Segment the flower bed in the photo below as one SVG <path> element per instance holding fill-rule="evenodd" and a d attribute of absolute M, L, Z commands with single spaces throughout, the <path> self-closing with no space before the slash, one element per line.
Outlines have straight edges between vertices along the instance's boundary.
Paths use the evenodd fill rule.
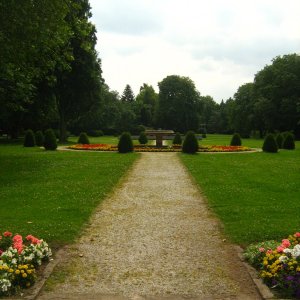
<path fill-rule="evenodd" d="M 275 241 L 269 241 L 254 245 L 250 245 L 245 251 L 244 255 L 248 262 L 259 271 L 259 275 L 267 285 L 280 293 L 283 297 L 292 297 L 300 299 L 300 232 L 298 232 L 293 235 L 291 235 L 286 239 L 282 240 L 281 244 Z"/>
<path fill-rule="evenodd" d="M 33 285 L 35 281 L 37 268 L 45 261 L 47 261 L 51 258 L 52 254 L 51 250 L 46 242 L 31 235 L 27 235 L 25 242 L 20 234 L 13 235 L 11 232 L 5 231 L 2 236 L 0 233 L 0 296 L 8 296 L 14 294 L 22 289 L 27 288 Z"/>
<path fill-rule="evenodd" d="M 200 146 L 198 152 L 235 152 L 250 151 L 252 148 L 241 146 L 222 146 L 215 145 L 211 146 Z M 139 152 L 181 152 L 181 145 L 177 145 L 165 146 L 158 148 L 152 145 L 134 145 L 134 151 Z M 70 149 L 76 150 L 109 151 L 118 151 L 118 147 L 116 145 L 104 144 L 78 144 L 67 147 Z"/>

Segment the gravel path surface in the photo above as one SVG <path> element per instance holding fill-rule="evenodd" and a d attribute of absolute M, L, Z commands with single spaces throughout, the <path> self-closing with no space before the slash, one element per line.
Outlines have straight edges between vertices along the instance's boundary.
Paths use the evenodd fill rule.
<path fill-rule="evenodd" d="M 52 290 L 42 292 L 38 299 L 163 299 L 260 299 L 250 278 L 231 245 L 223 241 L 217 220 L 209 210 L 199 191 L 181 163 L 176 153 L 143 153 L 127 177 L 111 196 L 99 206 L 91 220 L 90 224 L 76 245 L 69 250 L 68 258 L 62 266 L 68 273 L 65 282 L 56 284 Z"/>

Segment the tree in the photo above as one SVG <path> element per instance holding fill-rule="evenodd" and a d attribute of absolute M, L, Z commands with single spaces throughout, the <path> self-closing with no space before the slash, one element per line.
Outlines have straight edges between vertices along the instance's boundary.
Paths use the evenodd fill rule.
<path fill-rule="evenodd" d="M 197 130 L 199 123 L 198 107 L 200 94 L 196 89 L 194 82 L 189 78 L 176 75 L 166 76 L 162 81 L 158 83 L 159 89 L 158 116 L 158 125 L 163 128 L 172 129 L 176 131 L 185 132 L 189 130 Z"/>
<path fill-rule="evenodd" d="M 121 101 L 125 102 L 129 102 L 130 103 L 134 101 L 135 97 L 133 92 L 129 84 L 128 83 L 125 87 L 125 88 L 121 97 Z"/>

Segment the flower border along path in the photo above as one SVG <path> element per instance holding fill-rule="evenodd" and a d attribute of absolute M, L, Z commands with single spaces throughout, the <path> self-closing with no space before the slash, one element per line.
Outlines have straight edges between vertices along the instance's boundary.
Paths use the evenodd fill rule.
<path fill-rule="evenodd" d="M 143 153 L 127 177 L 111 196 L 103 201 L 96 211 L 88 227 L 78 242 L 69 251 L 64 263 L 59 265 L 56 271 L 57 275 L 62 269 L 67 275 L 64 282 L 55 281 L 55 275 L 51 281 L 50 290 L 44 290 L 38 299 L 115 299 L 124 299 L 161 299 L 165 298 L 176 299 L 260 299 L 255 287 L 232 245 L 226 243 L 220 232 L 219 222 L 209 210 L 198 189 L 175 153 Z"/>

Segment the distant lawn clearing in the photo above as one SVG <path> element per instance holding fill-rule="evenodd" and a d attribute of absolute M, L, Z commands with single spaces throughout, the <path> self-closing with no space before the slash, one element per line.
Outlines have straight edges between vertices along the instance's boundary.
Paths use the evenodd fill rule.
<path fill-rule="evenodd" d="M 116 153 L 87 153 L 63 151 L 47 151 L 37 148 L 25 148 L 20 145 L 0 145 L 0 197 L 1 201 L 0 210 L 0 228 L 2 232 L 7 230 L 25 235 L 31 234 L 44 239 L 53 245 L 62 245 L 73 241 L 79 234 L 83 226 L 88 220 L 93 210 L 112 189 L 138 156 L 138 154 L 131 154 L 123 155 Z"/>
<path fill-rule="evenodd" d="M 206 154 L 186 155 L 180 154 L 181 158 L 207 198 L 209 205 L 220 218 L 225 226 L 225 232 L 235 243 L 246 245 L 252 242 L 273 239 L 280 239 L 300 230 L 300 145 L 297 141 L 297 150 L 292 151 L 282 150 L 276 154 L 259 153 L 241 154 Z"/>

